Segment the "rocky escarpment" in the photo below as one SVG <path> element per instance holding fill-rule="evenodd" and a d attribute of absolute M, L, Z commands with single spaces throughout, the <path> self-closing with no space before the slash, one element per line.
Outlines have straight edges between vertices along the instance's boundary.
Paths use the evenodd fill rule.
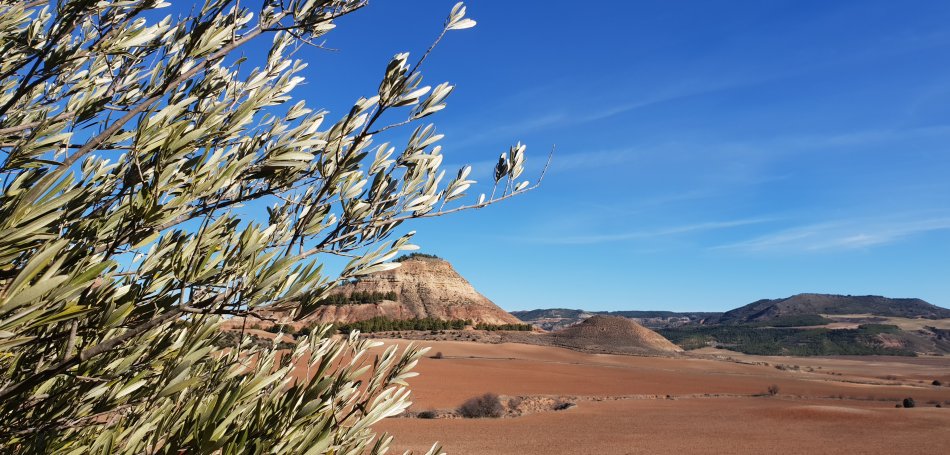
<path fill-rule="evenodd" d="M 329 303 L 320 307 L 304 320 L 309 323 L 320 322 L 331 322 L 346 323 L 381 317 L 396 319 L 431 318 L 446 320 L 470 320 L 474 323 L 499 324 L 518 324 L 519 320 L 496 305 L 474 289 L 472 285 L 454 270 L 450 263 L 440 259 L 425 257 L 404 259 L 399 268 L 367 275 L 354 282 L 343 285 L 333 291 L 333 295 L 342 296 L 361 295 L 377 295 L 391 297 L 395 294 L 395 299 L 382 298 L 372 303 L 351 303 L 337 304 Z"/>

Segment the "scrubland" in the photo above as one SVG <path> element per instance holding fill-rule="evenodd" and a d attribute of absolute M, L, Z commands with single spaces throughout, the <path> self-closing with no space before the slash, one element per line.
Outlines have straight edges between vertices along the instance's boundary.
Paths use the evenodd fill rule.
<path fill-rule="evenodd" d="M 442 442 L 447 452 L 456 454 L 663 453 L 943 453 L 950 443 L 950 357 L 854 357 L 759 357 L 709 349 L 670 357 L 646 357 L 585 353 L 554 347 L 510 343 L 494 344 L 448 341 L 426 341 L 442 358 L 425 358 L 416 369 L 421 374 L 409 381 L 414 393 L 412 412 L 437 411 L 438 418 L 397 417 L 385 420 L 376 429 L 396 435 L 396 449 L 423 451 L 435 441 Z M 450 412 L 468 399 L 489 392 L 499 395 L 502 401 L 576 403 L 562 410 L 527 408 L 517 417 L 472 419 L 454 418 Z M 916 408 L 895 408 L 906 397 L 914 397 Z M 771 385 L 778 389 L 773 397 L 768 392 Z M 402 345 L 405 340 L 387 340 Z"/>

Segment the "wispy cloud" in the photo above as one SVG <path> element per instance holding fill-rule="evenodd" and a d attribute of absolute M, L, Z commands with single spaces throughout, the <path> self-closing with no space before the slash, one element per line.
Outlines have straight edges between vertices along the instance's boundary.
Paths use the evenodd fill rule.
<path fill-rule="evenodd" d="M 744 219 L 721 221 L 713 221 L 667 227 L 653 230 L 647 230 L 574 236 L 533 237 L 525 240 L 538 243 L 562 245 L 581 245 L 609 243 L 677 235 L 724 229 L 768 222 L 775 220 L 771 218 L 753 218 L 751 219 Z"/>
<path fill-rule="evenodd" d="M 867 248 L 889 244 L 917 235 L 933 231 L 950 230 L 950 216 L 946 216 L 915 219 L 909 216 L 902 219 L 867 219 L 845 220 L 804 225 L 778 231 L 748 240 L 714 247 L 713 249 L 734 250 L 748 252 L 821 252 Z"/>
<path fill-rule="evenodd" d="M 565 99 L 556 106 L 538 107 L 547 105 L 552 93 L 565 93 L 571 91 L 563 87 L 557 88 L 551 87 L 549 91 L 530 92 L 535 98 L 530 100 L 528 96 L 519 96 L 518 105 L 512 106 L 515 113 L 523 106 L 536 106 L 534 112 L 524 112 L 516 119 L 499 119 L 493 115 L 481 118 L 495 118 L 499 123 L 480 130 L 476 133 L 454 141 L 455 146 L 464 147 L 483 143 L 489 140 L 527 134 L 557 128 L 564 128 L 582 125 L 670 102 L 732 89 L 752 84 L 761 83 L 760 79 L 738 79 L 730 78 L 719 81 L 711 81 L 707 78 L 701 79 L 687 79 L 620 98 L 613 94 L 606 100 L 602 93 L 583 98 Z M 603 81 L 603 86 L 615 86 L 617 81 Z"/>
<path fill-rule="evenodd" d="M 626 216 L 639 214 L 649 210 L 680 203 L 687 203 L 698 200 L 713 198 L 719 194 L 716 189 L 708 188 L 698 188 L 689 190 L 677 192 L 663 193 L 653 196 L 646 196 L 639 198 L 633 203 L 622 201 L 614 201 L 593 203 L 588 206 L 592 209 L 595 209 L 601 212 L 607 212 Z"/>
<path fill-rule="evenodd" d="M 950 125 L 935 125 L 926 127 L 906 128 L 880 128 L 816 135 L 798 135 L 779 137 L 774 141 L 774 145 L 793 150 L 808 149 L 821 149 L 854 146 L 861 146 L 871 144 L 900 143 L 913 139 L 928 138 L 940 138 L 950 134 Z"/>
<path fill-rule="evenodd" d="M 595 169 L 619 165 L 630 162 L 635 160 L 637 155 L 635 151 L 631 149 L 616 149 L 610 150 L 593 151 L 582 153 L 565 153 L 556 151 L 552 161 L 551 171 L 575 171 L 585 169 Z M 542 159 L 535 159 L 537 166 L 543 165 Z"/>

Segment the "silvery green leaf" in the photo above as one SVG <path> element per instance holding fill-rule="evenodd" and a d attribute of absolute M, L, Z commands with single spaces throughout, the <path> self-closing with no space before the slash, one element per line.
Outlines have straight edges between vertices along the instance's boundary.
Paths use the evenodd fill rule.
<path fill-rule="evenodd" d="M 386 263 L 378 264 L 359 270 L 354 273 L 354 276 L 359 276 L 379 272 L 391 270 L 395 269 L 401 266 L 401 263 L 397 262 L 393 262 L 391 263 Z"/>
<path fill-rule="evenodd" d="M 466 18 L 460 20 L 453 23 L 447 27 L 450 30 L 465 29 L 474 27 L 476 25 L 476 21 Z"/>

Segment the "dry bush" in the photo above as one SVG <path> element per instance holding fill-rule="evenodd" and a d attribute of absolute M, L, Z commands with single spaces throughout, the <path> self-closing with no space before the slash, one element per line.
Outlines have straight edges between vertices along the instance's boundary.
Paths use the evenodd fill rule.
<path fill-rule="evenodd" d="M 773 396 L 777 395 L 779 392 L 779 387 L 777 384 L 773 384 L 769 386 L 768 385 L 767 391 L 768 395 Z"/>
<path fill-rule="evenodd" d="M 559 401 L 554 405 L 553 410 L 555 411 L 559 411 L 569 409 L 575 406 L 575 403 L 568 401 Z"/>
<path fill-rule="evenodd" d="M 504 415 L 504 409 L 498 396 L 493 393 L 487 393 L 481 396 L 471 398 L 461 405 L 458 410 L 459 414 L 466 418 L 481 418 L 485 417 L 494 418 L 498 418 Z"/>
<path fill-rule="evenodd" d="M 438 418 L 438 414 L 436 411 L 432 410 L 426 410 L 420 412 L 416 414 L 416 417 L 422 419 L 434 419 Z"/>

